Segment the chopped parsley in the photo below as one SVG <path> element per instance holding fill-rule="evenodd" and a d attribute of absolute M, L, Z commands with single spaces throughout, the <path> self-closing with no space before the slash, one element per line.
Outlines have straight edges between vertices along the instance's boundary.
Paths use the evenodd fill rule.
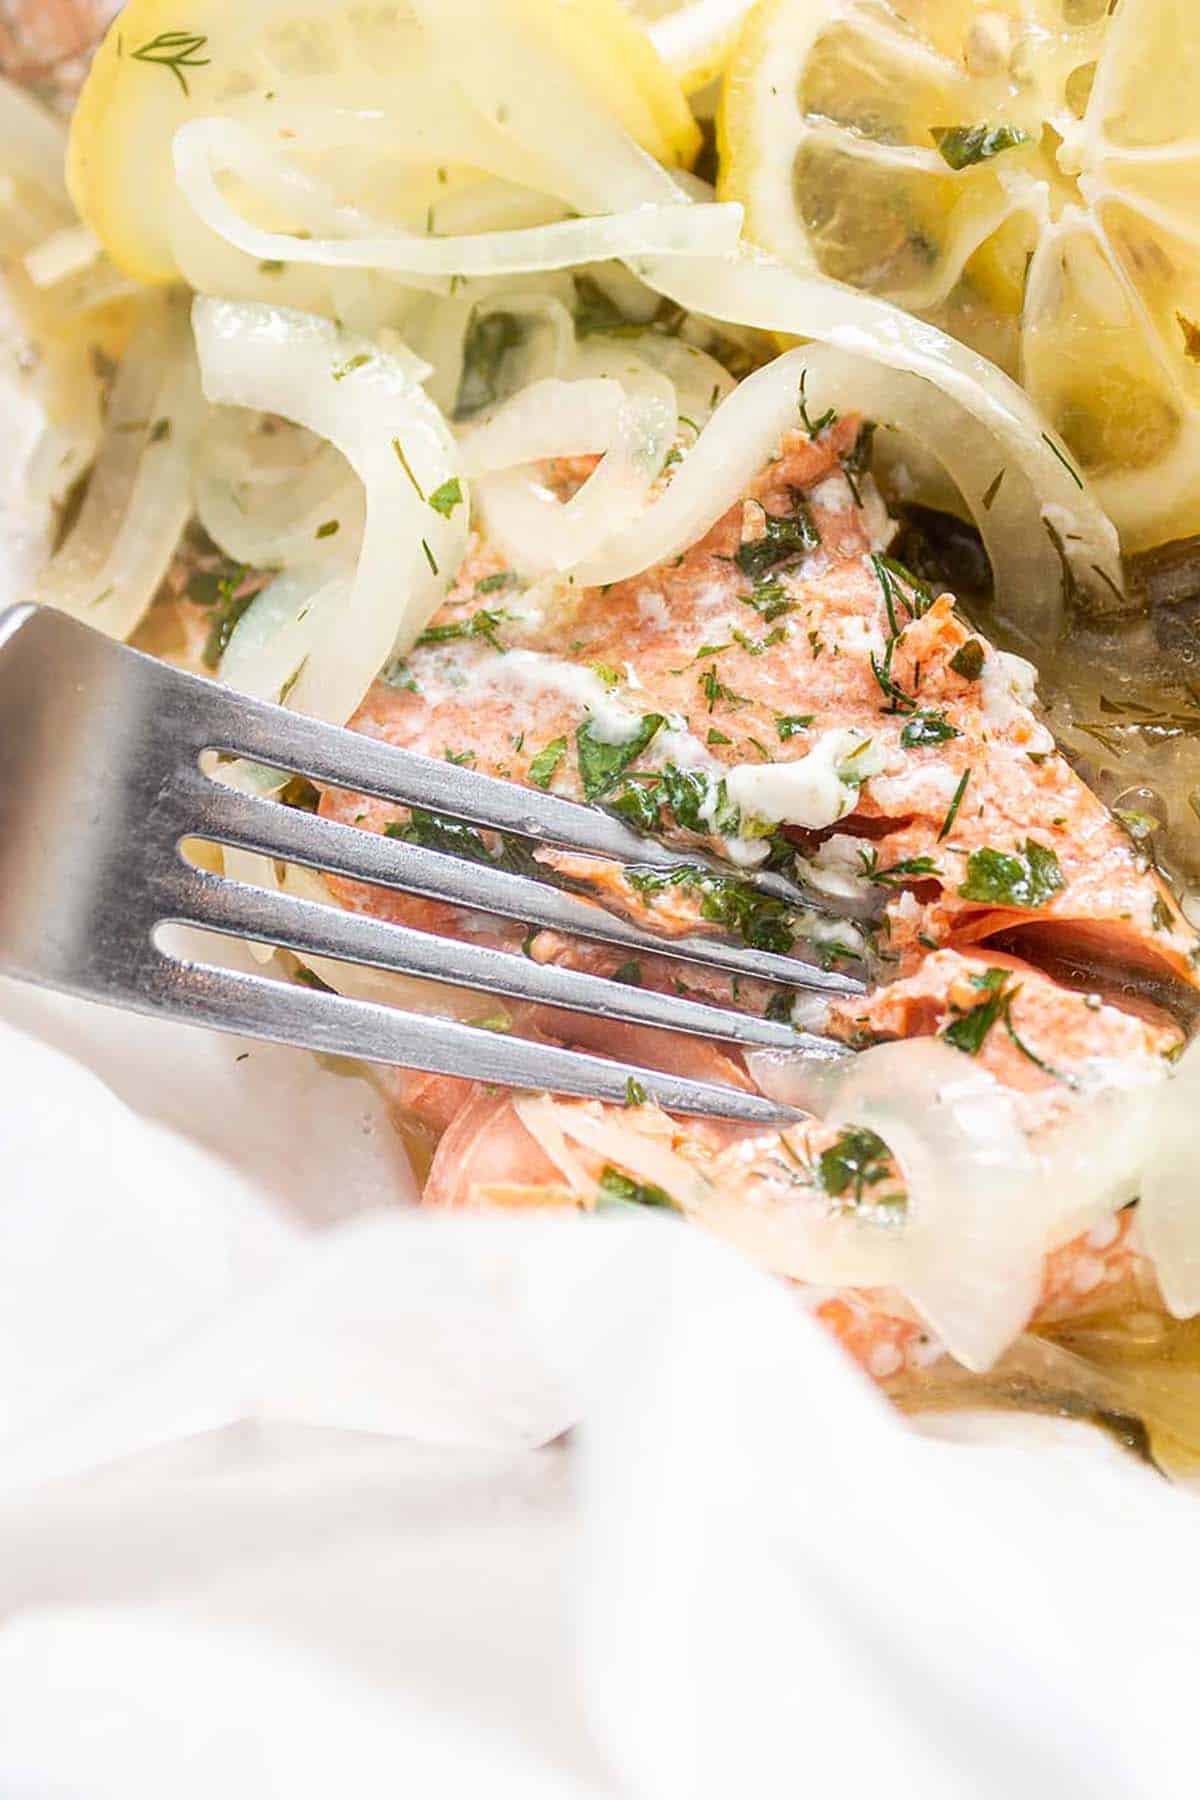
<path fill-rule="evenodd" d="M 522 840 L 503 833 L 496 855 L 490 851 L 481 832 L 457 820 L 413 807 L 408 821 L 388 823 L 383 833 L 387 837 L 470 861 L 506 869 L 514 873 L 538 875 L 544 873 Z"/>
<path fill-rule="evenodd" d="M 714 664 L 699 677 L 698 684 L 707 702 L 707 709 L 710 714 L 718 702 L 722 702 L 737 710 L 750 704 L 747 698 L 736 693 L 720 681 Z"/>
<path fill-rule="evenodd" d="M 727 746 L 733 742 L 732 738 L 715 727 L 710 727 L 707 733 L 706 742 L 708 746 Z"/>
<path fill-rule="evenodd" d="M 901 732 L 900 743 L 905 748 L 934 746 L 948 741 L 960 735 L 941 712 L 921 710 L 907 720 Z"/>
<path fill-rule="evenodd" d="M 990 969 L 982 975 L 975 975 L 970 978 L 972 986 L 982 993 L 983 998 L 944 1027 L 940 1035 L 949 1044 L 969 1055 L 977 1055 L 1006 1006 L 1008 975 L 1003 969 Z"/>
<path fill-rule="evenodd" d="M 461 485 L 457 478 L 451 478 L 439 486 L 428 498 L 428 503 L 431 508 L 445 518 L 449 518 L 455 509 L 463 500 Z"/>
<path fill-rule="evenodd" d="M 473 314 L 464 342 L 463 367 L 455 407 L 455 417 L 465 418 L 495 403 L 500 397 L 500 373 L 505 356 L 524 341 L 525 329 L 519 319 L 510 312 L 495 310 L 482 315 Z"/>
<path fill-rule="evenodd" d="M 699 899 L 699 915 L 704 921 L 719 925 L 748 946 L 784 954 L 793 948 L 797 938 L 794 915 L 785 902 L 733 877 L 718 875 L 694 866 L 684 865 L 670 870 L 630 869 L 628 879 L 636 891 L 648 900 L 668 887 L 681 887 L 695 892 Z"/>
<path fill-rule="evenodd" d="M 643 716 L 631 736 L 622 742 L 614 743 L 605 742 L 595 735 L 591 720 L 585 721 L 576 731 L 576 747 L 580 775 L 585 797 L 590 802 L 608 793 L 631 763 L 643 752 L 666 721 L 662 714 L 652 713 Z"/>
<path fill-rule="evenodd" d="M 814 550 L 819 546 L 820 539 L 806 502 L 797 495 L 795 509 L 789 516 L 766 515 L 765 534 L 762 538 L 741 544 L 734 559 L 741 572 L 757 584 L 761 578 L 777 566 Z"/>
<path fill-rule="evenodd" d="M 340 522 L 336 519 L 331 519 L 321 524 L 317 529 L 315 535 L 318 540 L 327 539 L 337 534 L 340 529 Z"/>
<path fill-rule="evenodd" d="M 965 680 L 972 682 L 978 680 L 982 672 L 986 658 L 985 650 L 979 639 L 971 638 L 962 644 L 949 661 L 949 668 Z"/>
<path fill-rule="evenodd" d="M 780 617 L 794 610 L 794 605 L 779 581 L 769 580 L 760 583 L 748 594 L 739 595 L 740 601 L 760 614 L 766 624 L 770 624 Z"/>
<path fill-rule="evenodd" d="M 958 890 L 959 897 L 980 903 L 1034 910 L 1046 904 L 1065 884 L 1055 851 L 1027 837 L 1023 852 L 1005 852 L 986 846 L 972 853 L 968 860 L 965 880 Z"/>
<path fill-rule="evenodd" d="M 553 777 L 567 750 L 567 740 L 565 736 L 559 736 L 546 745 L 533 759 L 528 769 L 528 778 L 536 786 L 544 790 L 548 788 Z"/>
<path fill-rule="evenodd" d="M 504 646 L 496 636 L 497 628 L 509 618 L 505 612 L 479 609 L 467 619 L 427 628 L 417 637 L 415 647 L 420 648 L 480 636 L 499 652 L 503 652 Z"/>
<path fill-rule="evenodd" d="M 626 1083 L 625 1106 L 630 1107 L 639 1107 L 646 1104 L 648 1097 L 646 1088 L 632 1075 L 627 1077 Z"/>
<path fill-rule="evenodd" d="M 870 1128 L 850 1126 L 844 1129 L 836 1140 L 819 1155 L 816 1167 L 817 1182 L 821 1190 L 831 1198 L 842 1199 L 850 1195 L 855 1206 L 862 1206 L 867 1190 L 888 1179 L 892 1174 L 890 1150 L 882 1138 Z M 876 1203 L 892 1207 L 903 1203 L 903 1195 L 891 1194 L 880 1198 Z"/>
<path fill-rule="evenodd" d="M 238 565 L 226 564 L 220 572 L 198 571 L 189 579 L 187 595 L 195 604 L 212 608 L 211 623 L 202 654 L 202 660 L 208 669 L 216 669 L 229 644 L 235 628 L 257 595 L 256 591 L 241 595 L 237 593 L 248 571 Z"/>
<path fill-rule="evenodd" d="M 836 408 L 830 407 L 814 421 L 809 415 L 806 392 L 807 368 L 801 371 L 799 387 L 798 409 L 802 420 L 811 440 L 815 440 L 822 432 L 830 427 L 836 422 L 838 415 Z"/>
<path fill-rule="evenodd" d="M 469 767 L 476 762 L 476 752 L 472 749 L 467 749 L 463 751 L 455 751 L 446 746 L 443 753 L 445 760 L 457 766 Z"/>
<path fill-rule="evenodd" d="M 933 127 L 931 133 L 940 155 L 951 169 L 958 171 L 991 159 L 1007 150 L 1029 143 L 1031 134 L 1020 128 L 1005 124 L 993 126 L 980 124 L 972 126 Z"/>
<path fill-rule="evenodd" d="M 776 732 L 780 741 L 788 741 L 794 736 L 808 728 L 812 723 L 815 715 L 775 715 Z"/>
<path fill-rule="evenodd" d="M 940 872 L 936 862 L 929 854 L 905 858 L 885 868 L 878 867 L 878 852 L 873 848 L 859 851 L 863 875 L 866 880 L 885 886 L 900 886 L 911 880 L 938 876 Z"/>
<path fill-rule="evenodd" d="M 597 1207 L 602 1209 L 607 1205 L 636 1205 L 679 1210 L 675 1202 L 665 1190 L 655 1184 L 638 1182 L 610 1165 L 603 1170 L 598 1183 Z"/>
<path fill-rule="evenodd" d="M 514 571 L 508 569 L 495 572 L 476 581 L 475 592 L 483 594 L 504 591 L 517 585 L 519 579 Z"/>
<path fill-rule="evenodd" d="M 640 987 L 643 981 L 642 965 L 638 959 L 629 959 L 621 964 L 612 972 L 611 979 L 624 985 Z"/>

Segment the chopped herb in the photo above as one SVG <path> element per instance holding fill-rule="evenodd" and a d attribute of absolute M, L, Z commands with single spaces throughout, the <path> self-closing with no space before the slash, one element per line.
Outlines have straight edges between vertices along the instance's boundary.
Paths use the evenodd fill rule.
<path fill-rule="evenodd" d="M 897 638 L 892 637 L 888 642 L 882 663 L 872 651 L 869 660 L 874 678 L 890 704 L 883 711 L 891 713 L 912 713 L 916 707 L 916 700 L 899 686 L 891 675 L 891 662 Z"/>
<path fill-rule="evenodd" d="M 505 1012 L 501 1010 L 494 1013 L 472 1018 L 463 1022 L 476 1029 L 484 1030 L 496 1033 L 506 1033 L 512 1030 L 512 1018 Z"/>
<path fill-rule="evenodd" d="M 940 1035 L 947 1043 L 973 1057 L 978 1054 L 991 1030 L 1001 1015 L 1006 1005 L 1007 972 L 1001 969 L 989 969 L 985 975 L 972 977 L 972 985 L 984 993 L 984 998 L 945 1026 Z"/>
<path fill-rule="evenodd" d="M 258 263 L 259 272 L 265 274 L 277 274 L 283 272 L 286 266 L 284 261 L 277 259 L 263 259 Z"/>
<path fill-rule="evenodd" d="M 385 685 L 396 691 L 420 692 L 419 685 L 410 670 L 405 656 L 390 660 L 381 673 L 381 678 Z"/>
<path fill-rule="evenodd" d="M 943 743 L 961 735 L 940 711 L 918 711 L 905 724 L 901 732 L 900 741 L 903 748 L 926 747 Z"/>
<path fill-rule="evenodd" d="M 1083 480 L 1064 453 L 1049 435 L 1043 431 L 1041 435 L 1043 440 L 1070 476 L 1078 488 L 1083 489 L 1084 485 Z"/>
<path fill-rule="evenodd" d="M 639 1107 L 646 1104 L 648 1097 L 646 1088 L 631 1075 L 627 1077 L 626 1086 L 625 1103 L 626 1107 Z"/>
<path fill-rule="evenodd" d="M 528 778 L 536 786 L 544 790 L 548 788 L 555 772 L 566 753 L 567 747 L 567 740 L 565 736 L 559 736 L 546 745 L 533 759 L 528 769 Z"/>
<path fill-rule="evenodd" d="M 477 580 L 475 584 L 475 592 L 485 594 L 506 590 L 518 584 L 518 578 L 513 570 L 501 570 Z"/>
<path fill-rule="evenodd" d="M 407 821 L 388 823 L 383 833 L 387 837 L 481 864 L 488 864 L 522 874 L 544 874 L 523 840 L 503 834 L 497 853 L 493 855 L 480 831 L 457 820 L 413 807 Z"/>
<path fill-rule="evenodd" d="M 1020 128 L 1004 124 L 993 126 L 982 124 L 973 126 L 931 127 L 931 134 L 941 156 L 950 168 L 957 171 L 984 162 L 1008 150 L 1031 142 L 1030 134 Z"/>
<path fill-rule="evenodd" d="M 754 609 L 768 625 L 778 618 L 794 610 L 794 604 L 778 581 L 769 580 L 756 586 L 750 594 L 739 595 L 742 603 Z"/>
<path fill-rule="evenodd" d="M 456 400 L 455 417 L 464 418 L 496 403 L 500 396 L 500 372 L 505 356 L 524 341 L 525 329 L 515 314 L 499 310 L 473 316 L 465 337 L 463 355 L 463 369 Z"/>
<path fill-rule="evenodd" d="M 958 891 L 960 897 L 980 903 L 1034 910 L 1042 906 L 1065 885 L 1055 852 L 1027 837 L 1023 852 L 1003 852 L 988 846 L 974 852 L 968 858 L 966 879 Z"/>
<path fill-rule="evenodd" d="M 503 612 L 479 608 L 470 618 L 438 626 L 427 627 L 417 638 L 415 647 L 420 648 L 475 637 L 483 637 L 497 652 L 503 652 L 504 647 L 496 636 L 497 628 L 508 619 L 509 615 Z"/>
<path fill-rule="evenodd" d="M 368 352 L 360 352 L 350 358 L 343 364 L 333 370 L 333 379 L 339 382 L 371 363 L 374 359 L 373 354 Z"/>
<path fill-rule="evenodd" d="M 229 566 L 227 572 L 216 577 L 216 588 L 210 601 L 199 600 L 198 603 L 211 605 L 213 609 L 209 632 L 202 653 L 202 660 L 208 669 L 215 669 L 227 649 L 235 628 L 257 595 L 253 592 L 239 596 L 236 591 L 247 573 L 242 567 Z M 199 574 L 204 572 L 197 572 L 188 584 L 189 598 L 198 599 L 196 588 Z"/>
<path fill-rule="evenodd" d="M 982 497 L 982 506 L 985 511 L 990 511 L 998 495 L 1006 474 L 1006 468 L 1002 467 L 992 481 Z"/>
<path fill-rule="evenodd" d="M 982 673 L 986 658 L 984 647 L 978 638 L 970 638 L 960 646 L 949 662 L 950 669 L 967 681 L 977 681 Z"/>
<path fill-rule="evenodd" d="M 207 36 L 180 30 L 172 30 L 160 34 L 130 53 L 133 59 L 164 66 L 171 71 L 185 96 L 190 97 L 190 89 L 184 70 L 210 66 L 211 58 L 197 56 L 197 52 L 205 47 L 208 41 Z"/>
<path fill-rule="evenodd" d="M 621 964 L 612 972 L 611 979 L 624 985 L 641 987 L 643 979 L 641 962 L 636 959 L 629 959 Z"/>
<path fill-rule="evenodd" d="M 431 571 L 436 577 L 439 573 L 439 568 L 432 551 L 427 541 L 422 537 L 421 546 L 424 554 Z"/>
<path fill-rule="evenodd" d="M 810 438 L 814 440 L 837 420 L 838 414 L 836 408 L 830 407 L 814 421 L 810 417 L 807 406 L 806 390 L 807 370 L 803 369 L 800 377 L 798 406 L 802 420 Z"/>
<path fill-rule="evenodd" d="M 628 878 L 635 891 L 648 899 L 667 888 L 682 887 L 698 894 L 700 917 L 707 922 L 717 924 L 751 947 L 785 954 L 795 946 L 794 915 L 783 901 L 733 877 L 722 876 L 694 866 L 684 865 L 670 870 L 630 869 Z"/>
<path fill-rule="evenodd" d="M 958 814 L 971 776 L 971 769 L 968 767 L 959 781 L 948 810 L 938 834 L 937 842 L 941 842 L 949 835 Z"/>
<path fill-rule="evenodd" d="M 154 422 L 149 432 L 148 443 L 155 444 L 165 441 L 170 437 L 171 429 L 171 420 L 166 417 L 161 417 Z"/>
<path fill-rule="evenodd" d="M 854 1205 L 862 1205 L 865 1190 L 887 1179 L 891 1173 L 891 1156 L 887 1145 L 879 1135 L 868 1128 L 851 1126 L 844 1129 L 835 1142 L 821 1153 L 817 1163 L 817 1180 L 822 1192 L 837 1200 L 852 1192 Z M 891 1195 L 882 1203 L 892 1205 L 899 1203 L 900 1195 Z"/>
<path fill-rule="evenodd" d="M 710 727 L 707 733 L 706 741 L 709 746 L 718 746 L 731 744 L 733 740 L 726 734 L 714 727 Z"/>
<path fill-rule="evenodd" d="M 885 868 L 878 868 L 877 851 L 873 849 L 859 852 L 865 879 L 878 884 L 888 886 L 900 886 L 910 880 L 936 876 L 940 873 L 936 862 L 929 854 L 902 859 Z"/>
<path fill-rule="evenodd" d="M 331 519 L 321 524 L 317 529 L 315 535 L 318 540 L 325 539 L 337 534 L 340 528 L 340 522 L 336 519 Z"/>
<path fill-rule="evenodd" d="M 399 437 L 392 437 L 392 447 L 419 499 L 424 502 L 426 498 L 424 492 L 411 467 Z"/>
<path fill-rule="evenodd" d="M 472 749 L 461 751 L 455 751 L 445 746 L 443 754 L 446 761 L 457 766 L 472 766 L 476 760 L 476 752 Z"/>
<path fill-rule="evenodd" d="M 665 1190 L 654 1184 L 638 1182 L 609 1165 L 603 1171 L 599 1180 L 597 1204 L 600 1208 L 607 1204 L 629 1204 L 678 1210 L 675 1202 Z"/>
<path fill-rule="evenodd" d="M 755 583 L 776 566 L 816 549 L 821 540 L 805 501 L 798 496 L 793 514 L 780 517 L 768 514 L 765 524 L 765 535 L 760 539 L 743 543 L 735 554 L 734 560 L 741 571 Z"/>
<path fill-rule="evenodd" d="M 463 500 L 461 485 L 457 478 L 452 478 L 441 484 L 429 497 L 428 503 L 431 508 L 445 518 L 449 518 L 455 509 Z"/>
<path fill-rule="evenodd" d="M 632 735 L 621 743 L 604 742 L 595 735 L 591 720 L 585 721 L 576 732 L 577 757 L 585 798 L 592 802 L 607 793 L 632 762 L 643 752 L 666 721 L 662 714 L 652 713 L 642 717 Z"/>
<path fill-rule="evenodd" d="M 750 704 L 749 699 L 734 692 L 720 681 L 714 664 L 699 677 L 698 684 L 707 701 L 710 714 L 718 702 L 723 702 L 736 709 Z"/>
<path fill-rule="evenodd" d="M 842 466 L 856 505 L 861 507 L 863 503 L 858 479 L 869 471 L 872 458 L 874 437 L 878 426 L 875 421 L 864 421 L 860 427 L 853 446 L 842 458 Z"/>
<path fill-rule="evenodd" d="M 626 786 L 621 795 L 610 802 L 611 807 L 636 829 L 645 833 L 655 832 L 660 821 L 658 803 L 649 784 L 631 777 L 626 777 Z M 657 786 L 659 778 L 654 776 L 652 785 Z"/>
<path fill-rule="evenodd" d="M 622 678 L 621 671 L 611 665 L 600 662 L 595 662 L 588 665 L 591 670 L 608 690 L 612 690 L 620 684 Z"/>
<path fill-rule="evenodd" d="M 1165 932 L 1173 931 L 1174 920 L 1170 909 L 1161 898 L 1157 897 L 1154 902 L 1151 914 L 1151 921 L 1154 929 Z"/>
<path fill-rule="evenodd" d="M 800 732 L 808 728 L 812 723 L 815 715 L 775 715 L 776 732 L 780 741 L 787 741 Z"/>
<path fill-rule="evenodd" d="M 1047 1063 L 1027 1045 L 1017 1032 L 1012 1017 L 1012 1007 L 1021 989 L 1016 988 L 1008 996 L 1003 1007 L 1002 1016 L 1007 1035 L 1019 1053 L 1044 1073 L 1073 1087 L 1077 1087 L 1078 1083 L 1074 1078 L 1063 1073 Z"/>

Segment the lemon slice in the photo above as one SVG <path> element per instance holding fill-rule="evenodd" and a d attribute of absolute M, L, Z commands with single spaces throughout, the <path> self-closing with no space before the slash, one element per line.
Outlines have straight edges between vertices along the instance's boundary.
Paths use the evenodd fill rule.
<path fill-rule="evenodd" d="M 1200 6 L 1185 0 L 844 0 L 761 0 L 747 20 L 727 70 L 719 127 L 720 197 L 744 202 L 749 235 L 801 269 L 816 270 L 888 298 L 962 338 L 1020 379 L 1088 474 L 1129 551 L 1200 530 L 1200 88 Z"/>
<path fill-rule="evenodd" d="M 658 54 L 677 79 L 685 94 L 693 94 L 718 78 L 724 69 L 752 0 L 633 0 L 633 12 L 644 24 Z"/>
<path fill-rule="evenodd" d="M 74 115 L 68 154 L 68 185 L 81 215 L 122 270 L 147 282 L 167 282 L 179 276 L 169 228 L 174 189 L 170 143 L 180 124 L 202 116 L 231 116 L 294 140 L 298 155 L 315 154 L 303 125 L 288 123 L 289 114 L 341 114 L 352 132 L 373 131 L 367 166 L 376 170 L 419 141 L 420 122 L 437 109 L 439 76 L 420 28 L 404 0 L 190 0 L 184 14 L 169 0 L 128 0 L 94 59 Z M 604 108 L 644 148 L 668 166 L 691 163 L 699 144 L 698 131 L 678 82 L 620 0 L 513 0 L 524 19 L 570 66 Z"/>

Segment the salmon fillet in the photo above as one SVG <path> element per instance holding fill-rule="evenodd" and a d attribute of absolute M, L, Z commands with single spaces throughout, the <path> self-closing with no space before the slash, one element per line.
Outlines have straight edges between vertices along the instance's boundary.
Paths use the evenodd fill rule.
<path fill-rule="evenodd" d="M 1177 1051 L 1197 990 L 1197 939 L 1144 851 L 1077 777 L 1034 712 L 1034 670 L 973 630 L 949 593 L 934 593 L 885 556 L 892 526 L 861 461 L 862 423 L 846 416 L 817 432 L 792 431 L 742 499 L 687 553 L 607 589 L 577 589 L 559 577 L 521 583 L 481 530 L 452 593 L 409 657 L 383 673 L 352 723 L 365 734 L 576 799 L 599 800 L 670 843 L 701 846 L 728 864 L 729 876 L 648 877 L 591 857 L 539 850 L 548 873 L 663 934 L 720 930 L 831 965 L 865 962 L 875 982 L 868 998 L 795 1013 L 855 1046 L 935 1034 L 987 1069 L 1015 1096 L 1019 1122 L 1033 1140 L 1076 1111 L 1114 1073 L 1154 1072 Z M 424 1195 L 432 1207 L 592 1206 L 603 1193 L 605 1158 L 579 1150 L 570 1176 L 534 1137 L 514 1097 L 397 1071 L 394 1097 L 442 1134 Z M 829 1168 L 844 1170 L 837 1133 L 815 1120 L 796 1131 L 769 1133 L 635 1109 L 606 1109 L 669 1146 L 729 1194 L 760 1202 L 782 1178 L 830 1204 Z M 680 965 L 477 919 L 407 896 L 336 881 L 342 904 L 449 936 L 470 933 L 513 951 L 672 991 Z M 753 1085 L 738 1055 L 710 1044 L 604 1020 L 510 1006 L 505 1024 L 524 1033 L 662 1068 Z M 1046 1258 L 1041 1314 L 1054 1317 L 1153 1286 L 1122 1218 Z M 806 1298 L 857 1359 L 881 1380 L 940 1351 L 898 1295 L 858 1292 Z M 325 816 L 434 843 L 445 823 L 333 790 L 320 800 Z M 818 893 L 855 908 L 857 923 L 790 908 L 739 880 L 739 869 L 767 864 L 794 873 Z M 688 972 L 693 993 L 785 1017 L 791 1000 L 755 982 Z M 893 1204 L 899 1177 L 886 1152 L 850 1173 L 857 1202 Z M 545 469 L 549 490 L 566 495 L 588 472 L 575 464 Z M 505 847 L 475 832 L 459 837 L 469 855 L 501 857 Z"/>

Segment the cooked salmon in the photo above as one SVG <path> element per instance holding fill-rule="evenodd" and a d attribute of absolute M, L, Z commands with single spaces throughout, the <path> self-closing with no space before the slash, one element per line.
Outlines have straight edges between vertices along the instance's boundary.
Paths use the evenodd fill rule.
<path fill-rule="evenodd" d="M 707 929 L 872 974 L 869 996 L 802 1016 L 855 1046 L 932 1034 L 974 1059 L 1015 1095 L 1020 1123 L 1033 1139 L 1080 1106 L 1111 1071 L 1155 1071 L 1176 1052 L 1197 991 L 1197 940 L 1144 849 L 1075 775 L 1036 712 L 1033 668 L 992 646 L 947 593 L 933 591 L 886 555 L 892 527 L 862 461 L 862 421 L 849 417 L 790 433 L 743 497 L 685 554 L 607 589 L 577 589 L 561 577 L 522 582 L 480 528 L 454 591 L 409 656 L 383 673 L 353 722 L 357 730 L 495 775 L 615 808 L 644 832 L 721 857 L 729 873 L 642 874 L 593 858 L 539 850 L 547 874 L 666 934 Z M 593 1206 L 603 1195 L 604 1157 L 573 1149 L 569 1176 L 522 1119 L 519 1100 L 461 1083 L 397 1076 L 397 1100 L 444 1130 L 425 1191 L 430 1206 Z M 838 1136 L 816 1119 L 796 1132 L 763 1133 L 696 1120 L 669 1122 L 671 1149 L 731 1196 L 762 1194 L 786 1160 L 791 1185 L 808 1170 L 815 1202 L 830 1196 L 820 1171 Z M 678 986 L 679 965 L 467 917 L 404 895 L 338 882 L 343 904 L 445 934 L 481 933 L 512 951 L 666 989 Z M 736 1053 L 663 1033 L 537 1009 L 509 1010 L 510 1028 L 656 1066 L 749 1083 Z M 882 1379 L 939 1351 L 919 1321 L 891 1294 L 811 1295 L 816 1311 L 872 1373 Z M 1123 1218 L 1047 1257 L 1041 1308 L 1053 1315 L 1150 1285 Z M 484 835 L 338 791 L 320 801 L 327 816 L 492 858 L 512 853 Z M 787 997 L 710 971 L 690 978 L 726 1005 L 787 1011 Z M 744 870 L 765 865 L 787 870 L 814 894 L 813 908 L 794 908 L 746 884 Z M 884 1147 L 852 1175 L 860 1202 L 892 1204 L 900 1178 Z M 567 494 L 588 472 L 574 465 L 544 471 L 551 491 Z M 623 1112 L 623 1128 L 662 1133 L 656 1108 Z"/>

